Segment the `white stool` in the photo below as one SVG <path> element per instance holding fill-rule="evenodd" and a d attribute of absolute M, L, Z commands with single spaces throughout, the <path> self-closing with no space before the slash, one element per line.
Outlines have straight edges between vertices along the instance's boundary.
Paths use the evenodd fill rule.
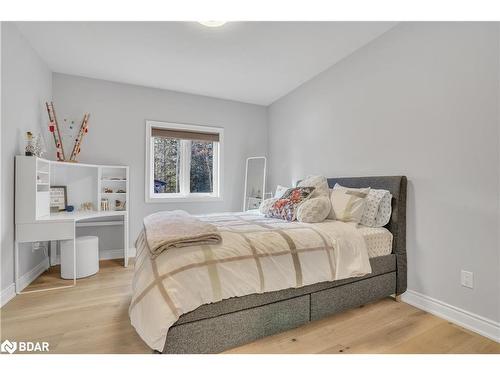
<path fill-rule="evenodd" d="M 98 236 L 83 236 L 76 238 L 76 278 L 82 278 L 87 277 L 96 273 L 99 271 L 99 263 L 98 240 Z M 73 279 L 74 262 L 73 261 L 73 240 L 69 240 L 67 241 L 62 241 L 61 248 L 61 278 L 66 279 Z"/>

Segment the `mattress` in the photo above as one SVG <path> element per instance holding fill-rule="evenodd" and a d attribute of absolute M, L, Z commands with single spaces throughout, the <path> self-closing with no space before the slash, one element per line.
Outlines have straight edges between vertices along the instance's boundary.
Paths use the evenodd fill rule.
<path fill-rule="evenodd" d="M 349 228 L 348 231 L 354 230 L 358 234 L 365 240 L 368 256 L 368 258 L 373 258 L 388 255 L 392 253 L 392 249 L 393 235 L 389 230 L 383 227 L 377 228 L 369 227 L 350 222 L 345 222 L 345 223 L 334 220 L 326 220 L 322 222 L 309 224 L 326 233 L 331 232 L 331 225 L 335 223 L 341 225 L 345 228 Z"/>
<path fill-rule="evenodd" d="M 391 232 L 387 229 L 382 227 L 380 228 L 376 228 L 368 227 L 360 225 L 356 228 L 362 235 L 365 240 L 368 252 L 369 258 L 372 258 L 380 256 L 388 255 L 392 253 L 392 246 L 393 236 Z"/>

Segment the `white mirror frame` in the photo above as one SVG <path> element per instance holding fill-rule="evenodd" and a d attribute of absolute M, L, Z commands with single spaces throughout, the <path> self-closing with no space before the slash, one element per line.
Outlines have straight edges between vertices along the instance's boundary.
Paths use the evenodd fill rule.
<path fill-rule="evenodd" d="M 267 158 L 264 156 L 257 156 L 255 157 L 250 157 L 246 159 L 245 177 L 244 188 L 243 210 L 243 212 L 246 211 L 247 201 L 247 184 L 249 160 L 261 159 L 264 159 L 263 183 L 262 192 L 262 200 L 264 200 L 265 194 L 266 188 L 265 190 L 266 184 L 266 176 L 267 162 Z"/>

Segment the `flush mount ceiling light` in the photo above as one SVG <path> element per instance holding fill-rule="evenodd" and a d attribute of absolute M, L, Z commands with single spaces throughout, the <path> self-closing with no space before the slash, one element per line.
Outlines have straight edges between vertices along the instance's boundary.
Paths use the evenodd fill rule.
<path fill-rule="evenodd" d="M 213 21 L 199 21 L 200 24 L 205 26 L 208 27 L 212 27 L 212 28 L 216 27 L 220 27 L 227 23 L 225 22 L 227 21 L 215 21 L 211 20 Z"/>

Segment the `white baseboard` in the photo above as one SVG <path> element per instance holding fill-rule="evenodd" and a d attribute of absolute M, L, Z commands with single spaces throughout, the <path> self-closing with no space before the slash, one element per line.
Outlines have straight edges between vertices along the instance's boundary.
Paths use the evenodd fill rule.
<path fill-rule="evenodd" d="M 46 270 L 49 268 L 49 261 L 47 256 L 46 258 L 32 269 L 23 275 L 19 278 L 19 289 L 22 290 L 32 283 L 32 282 Z"/>
<path fill-rule="evenodd" d="M 119 259 L 123 258 L 123 249 L 117 249 L 113 250 L 100 250 L 99 253 L 99 258 L 100 260 Z M 129 258 L 131 257 L 135 257 L 136 253 L 136 249 L 134 248 L 129 248 L 128 253 Z"/>
<path fill-rule="evenodd" d="M 1 291 L 0 296 L 0 307 L 2 307 L 13 298 L 16 296 L 15 285 L 13 282 L 12 284 L 7 287 Z"/>
<path fill-rule="evenodd" d="M 123 257 L 123 249 L 113 249 L 111 250 L 99 250 L 99 260 L 122 259 Z M 56 265 L 60 264 L 60 254 L 57 254 L 53 257 L 51 265 Z M 135 247 L 133 248 L 129 248 L 128 253 L 129 258 L 137 256 L 136 255 L 136 249 Z"/>
<path fill-rule="evenodd" d="M 493 340 L 500 343 L 500 323 L 451 305 L 433 298 L 411 290 L 407 290 L 401 297 L 402 301 L 418 308 L 456 324 Z"/>
<path fill-rule="evenodd" d="M 30 270 L 24 274 L 19 278 L 19 287 L 21 291 L 30 284 L 47 269 L 49 268 L 49 263 L 48 258 L 46 258 Z M 0 306 L 4 307 L 3 306 L 13 298 L 16 297 L 15 284 L 13 283 L 1 291 L 1 295 Z"/>

